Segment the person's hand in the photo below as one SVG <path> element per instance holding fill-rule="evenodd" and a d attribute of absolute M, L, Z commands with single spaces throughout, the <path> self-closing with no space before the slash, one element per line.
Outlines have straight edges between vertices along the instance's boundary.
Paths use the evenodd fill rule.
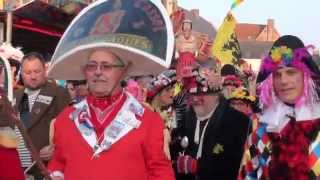
<path fill-rule="evenodd" d="M 55 171 L 51 173 L 50 176 L 51 180 L 64 180 L 64 174 L 60 171 Z"/>
<path fill-rule="evenodd" d="M 248 78 L 248 89 L 251 96 L 256 96 L 256 89 L 257 85 L 256 84 L 257 78 L 257 74 L 253 72 L 252 76 Z"/>
<path fill-rule="evenodd" d="M 164 145 L 163 147 L 164 153 L 168 160 L 171 160 L 170 149 L 169 145 L 171 141 L 171 137 L 170 132 L 166 127 L 163 131 L 164 139 Z"/>
<path fill-rule="evenodd" d="M 179 156 L 177 160 L 177 170 L 179 174 L 196 174 L 197 170 L 197 166 L 198 164 L 196 159 L 188 155 L 181 155 L 183 156 Z"/>
<path fill-rule="evenodd" d="M 47 146 L 46 146 L 41 149 L 39 154 L 41 159 L 47 161 L 49 161 L 52 157 L 54 149 L 54 146 L 53 145 L 49 145 Z"/>

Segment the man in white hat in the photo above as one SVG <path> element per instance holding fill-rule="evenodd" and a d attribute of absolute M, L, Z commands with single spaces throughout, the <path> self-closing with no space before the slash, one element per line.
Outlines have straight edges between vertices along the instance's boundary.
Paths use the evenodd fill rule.
<path fill-rule="evenodd" d="M 119 82 L 126 70 L 126 65 L 119 59 L 117 55 L 105 49 L 100 49 L 95 51 L 90 55 L 87 63 L 84 68 L 84 73 L 87 80 L 90 93 L 85 100 L 74 106 L 66 108 L 63 113 L 58 116 L 55 125 L 55 134 L 54 138 L 55 146 L 55 151 L 53 159 L 50 163 L 49 168 L 52 172 L 52 176 L 65 176 L 66 179 L 134 179 L 159 179 L 168 180 L 173 179 L 173 175 L 170 161 L 166 159 L 163 149 L 163 131 L 164 125 L 159 115 L 144 107 L 135 99 L 130 95 L 123 91 Z M 90 147 L 93 146 L 93 153 Z"/>
<path fill-rule="evenodd" d="M 49 171 L 53 179 L 98 180 L 126 180 L 130 179 L 137 180 L 173 180 L 174 176 L 170 160 L 167 159 L 163 150 L 164 138 L 163 132 L 164 124 L 159 114 L 147 108 L 121 87 L 121 81 L 130 75 L 148 74 L 163 70 L 162 66 L 170 64 L 173 48 L 173 36 L 172 29 L 167 29 L 166 24 L 170 24 L 169 18 L 162 14 L 163 9 L 158 9 L 157 4 L 152 1 L 140 0 L 128 0 L 124 1 L 98 1 L 94 3 L 76 18 L 65 33 L 56 50 L 49 72 L 49 76 L 70 79 L 87 79 L 89 94 L 80 102 L 68 107 L 57 117 L 53 127 L 53 142 L 55 146 L 54 154 L 49 166 Z M 114 16 L 118 11 L 123 16 Z M 117 24 L 110 23 L 116 19 Z M 172 41 L 171 45 L 166 44 Z"/>

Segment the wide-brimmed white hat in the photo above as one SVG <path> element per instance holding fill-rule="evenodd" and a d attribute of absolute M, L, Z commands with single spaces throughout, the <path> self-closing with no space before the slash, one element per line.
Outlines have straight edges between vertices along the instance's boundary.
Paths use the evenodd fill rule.
<path fill-rule="evenodd" d="M 82 70 L 92 52 L 97 49 L 106 49 L 119 56 L 121 60 L 128 64 L 130 62 L 130 66 L 126 75 L 129 76 L 135 76 L 149 74 L 157 74 L 170 66 L 173 52 L 174 42 L 174 36 L 170 19 L 160 1 L 152 0 L 100 0 L 90 5 L 82 11 L 79 14 L 72 22 L 66 30 L 59 43 L 52 58 L 49 68 L 49 77 L 60 79 L 74 80 L 85 79 Z"/>

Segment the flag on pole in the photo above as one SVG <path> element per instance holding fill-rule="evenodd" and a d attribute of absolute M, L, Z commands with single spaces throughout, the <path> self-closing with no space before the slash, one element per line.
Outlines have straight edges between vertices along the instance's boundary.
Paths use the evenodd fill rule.
<path fill-rule="evenodd" d="M 0 10 L 3 11 L 4 10 L 5 4 L 4 0 L 0 0 Z"/>
<path fill-rule="evenodd" d="M 236 37 L 235 29 L 236 25 L 236 21 L 234 17 L 231 13 L 228 13 L 224 20 L 223 24 L 219 27 L 212 49 L 212 55 L 221 61 L 222 64 L 238 64 L 238 62 L 241 57 L 240 45 Z"/>
<path fill-rule="evenodd" d="M 232 10 L 236 7 L 240 5 L 244 0 L 234 0 L 234 2 L 232 4 L 230 9 Z"/>

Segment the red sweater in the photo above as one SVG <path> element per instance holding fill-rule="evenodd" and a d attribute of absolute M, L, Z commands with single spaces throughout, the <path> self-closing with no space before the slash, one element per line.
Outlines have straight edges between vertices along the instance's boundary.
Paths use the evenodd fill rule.
<path fill-rule="evenodd" d="M 0 144 L 0 180 L 23 180 L 25 179 L 23 173 L 20 162 L 18 154 L 16 150 L 17 149 L 13 149 L 2 147 Z"/>
<path fill-rule="evenodd" d="M 109 150 L 102 152 L 98 158 L 92 159 L 93 150 L 81 136 L 73 121 L 69 119 L 70 113 L 74 111 L 74 107 L 68 107 L 58 116 L 54 126 L 54 139 L 55 149 L 53 157 L 49 164 L 49 171 L 59 171 L 63 172 L 66 180 L 125 180 L 170 180 L 175 179 L 170 161 L 166 159 L 163 150 L 163 131 L 164 125 L 159 115 L 146 108 L 142 117 L 138 118 L 142 123 L 139 128 L 134 129 L 113 145 Z"/>

